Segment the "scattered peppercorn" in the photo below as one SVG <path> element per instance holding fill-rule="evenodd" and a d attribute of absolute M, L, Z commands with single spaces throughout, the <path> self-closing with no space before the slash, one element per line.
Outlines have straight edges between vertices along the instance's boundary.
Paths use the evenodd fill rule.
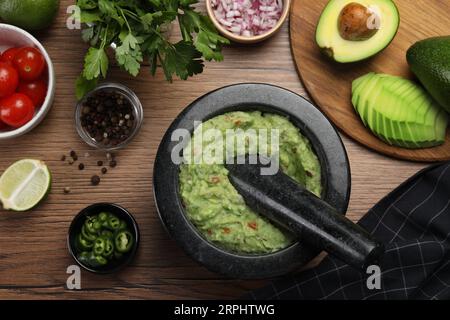
<path fill-rule="evenodd" d="M 63 194 L 67 194 L 70 193 L 71 189 L 69 187 L 65 187 L 63 191 L 65 193 Z"/>
<path fill-rule="evenodd" d="M 95 186 L 99 185 L 101 179 L 100 178 L 98 175 L 95 175 L 91 177 L 91 183 L 94 187 Z"/>
<path fill-rule="evenodd" d="M 99 166 L 103 166 L 103 161 L 99 160 L 98 162 L 97 160 L 97 165 Z"/>
<path fill-rule="evenodd" d="M 79 170 L 84 170 L 85 166 L 83 163 L 80 163 L 78 166 Z"/>
<path fill-rule="evenodd" d="M 135 116 L 133 112 L 133 107 L 130 101 L 119 91 L 109 89 L 105 89 L 96 92 L 86 99 L 82 108 L 80 119 L 82 127 L 85 129 L 89 136 L 93 138 L 98 143 L 108 147 L 113 147 L 119 145 L 130 137 L 135 125 Z"/>
<path fill-rule="evenodd" d="M 102 174 L 106 174 L 107 172 L 108 171 L 106 167 L 103 167 L 101 170 Z"/>
<path fill-rule="evenodd" d="M 66 159 L 66 155 L 62 155 L 61 157 L 61 161 L 65 161 Z"/>
<path fill-rule="evenodd" d="M 72 158 L 68 160 L 68 162 L 71 166 L 74 162 L 74 161 Z"/>
<path fill-rule="evenodd" d="M 73 158 L 77 156 L 76 152 L 73 150 L 71 151 L 70 152 L 70 156 Z"/>
<path fill-rule="evenodd" d="M 109 166 L 112 168 L 113 168 L 117 166 L 117 164 L 116 160 L 112 160 L 109 162 Z"/>

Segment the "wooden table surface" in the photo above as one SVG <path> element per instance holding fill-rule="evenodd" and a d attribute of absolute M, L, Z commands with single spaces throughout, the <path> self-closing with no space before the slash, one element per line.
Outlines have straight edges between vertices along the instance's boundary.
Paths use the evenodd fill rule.
<path fill-rule="evenodd" d="M 96 162 L 106 156 L 92 150 L 82 142 L 75 131 L 73 118 L 75 102 L 74 83 L 81 69 L 86 46 L 82 43 L 79 31 L 65 28 L 66 8 L 74 1 L 62 0 L 59 18 L 46 33 L 36 35 L 47 49 L 54 62 L 57 80 L 55 101 L 52 109 L 42 124 L 29 134 L 12 141 L 0 142 L 0 173 L 16 160 L 24 158 L 33 158 L 45 160 L 53 173 L 53 186 L 49 197 L 34 210 L 24 213 L 8 212 L 0 208 L 0 299 L 43 299 L 66 298 L 70 299 L 133 298 L 155 299 L 160 298 L 178 299 L 187 298 L 236 298 L 249 289 L 263 285 L 266 281 L 249 281 L 229 280 L 208 271 L 190 259 L 164 231 L 157 215 L 152 192 L 152 171 L 156 150 L 164 132 L 176 115 L 194 99 L 212 90 L 226 85 L 243 82 L 266 82 L 287 88 L 307 97 L 294 66 L 289 46 L 288 27 L 286 23 L 281 32 L 264 43 L 250 47 L 233 45 L 224 50 L 225 60 L 221 63 L 208 63 L 204 73 L 187 81 L 176 80 L 171 84 L 166 82 L 160 72 L 153 79 L 145 69 L 136 80 L 114 67 L 108 80 L 120 82 L 133 89 L 144 104 L 145 121 L 142 130 L 130 146 L 117 154 L 118 166 L 107 173 L 97 188 L 90 185 L 90 177 L 99 171 Z M 66 235 L 71 220 L 78 211 L 90 204 L 103 201 L 119 203 L 131 211 L 138 221 L 142 236 L 137 257 L 129 267 L 117 274 L 101 276 L 82 271 L 82 291 L 66 290 L 67 267 L 74 263 L 66 248 Z M 352 174 L 352 193 L 348 216 L 355 222 L 372 206 L 386 194 L 425 165 L 391 159 L 373 152 L 342 136 L 350 159 Z M 66 154 L 71 150 L 75 150 L 86 167 L 83 171 L 60 160 L 62 154 Z M 71 187 L 71 194 L 63 194 L 64 187 Z M 91 156 L 84 158 L 86 151 Z"/>

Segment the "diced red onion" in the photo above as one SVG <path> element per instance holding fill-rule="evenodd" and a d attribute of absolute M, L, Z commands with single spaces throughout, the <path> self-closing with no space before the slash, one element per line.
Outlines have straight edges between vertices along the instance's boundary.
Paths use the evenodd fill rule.
<path fill-rule="evenodd" d="M 229 31 L 235 34 L 247 37 L 264 34 L 274 28 L 281 16 L 283 9 L 283 0 L 207 0 L 211 2 L 214 14 L 218 21 L 223 26 Z"/>

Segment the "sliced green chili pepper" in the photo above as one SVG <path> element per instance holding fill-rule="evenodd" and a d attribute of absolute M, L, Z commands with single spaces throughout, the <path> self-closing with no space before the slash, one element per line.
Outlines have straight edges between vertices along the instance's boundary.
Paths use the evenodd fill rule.
<path fill-rule="evenodd" d="M 105 252 L 105 248 L 106 244 L 105 239 L 101 238 L 96 238 L 93 247 L 93 252 L 97 255 L 101 255 Z"/>
<path fill-rule="evenodd" d="M 120 231 L 115 237 L 115 246 L 117 251 L 121 253 L 125 253 L 131 250 L 132 247 L 134 242 L 133 236 L 129 231 L 125 230 L 124 231 Z"/>
<path fill-rule="evenodd" d="M 119 230 L 123 230 L 127 229 L 127 223 L 123 220 L 120 221 L 120 225 L 118 229 Z"/>
<path fill-rule="evenodd" d="M 109 214 L 105 212 L 101 212 L 98 216 L 98 219 L 102 222 L 107 221 L 109 216 Z"/>
<path fill-rule="evenodd" d="M 91 256 L 90 252 L 82 251 L 84 252 L 82 252 L 78 255 L 78 259 L 81 263 L 85 264 L 90 265 L 90 254 Z"/>
<path fill-rule="evenodd" d="M 96 217 L 88 217 L 84 225 L 86 226 L 86 231 L 92 234 L 96 234 L 98 232 L 99 228 L 98 222 Z"/>
<path fill-rule="evenodd" d="M 107 264 L 108 262 L 108 260 L 101 256 L 97 256 L 96 255 L 95 260 L 98 264 L 102 266 Z"/>
<path fill-rule="evenodd" d="M 108 238 L 103 240 L 105 240 L 105 246 L 103 254 L 104 257 L 109 258 L 113 255 L 115 249 L 113 243 L 111 239 Z"/>
<path fill-rule="evenodd" d="M 115 215 L 107 212 L 101 212 L 98 214 L 87 218 L 81 229 L 81 231 L 76 237 L 76 247 L 79 252 L 78 256 L 79 262 L 91 267 L 100 267 L 108 264 L 108 261 L 112 259 L 119 259 L 123 258 L 124 254 L 131 250 L 135 242 L 134 237 L 127 226 L 126 222 Z"/>
<path fill-rule="evenodd" d="M 86 240 L 90 241 L 94 241 L 96 239 L 96 235 L 92 234 L 87 231 L 87 227 L 85 223 L 85 226 L 84 224 L 81 230 L 81 234 Z"/>
<path fill-rule="evenodd" d="M 102 230 L 100 234 L 102 237 L 110 239 L 113 238 L 114 235 L 112 231 L 108 230 Z"/>
<path fill-rule="evenodd" d="M 118 229 L 120 226 L 121 221 L 117 218 L 118 217 L 113 216 L 108 219 L 108 226 L 113 230 L 118 230 Z"/>
<path fill-rule="evenodd" d="M 102 256 L 100 255 L 96 255 L 92 252 L 89 257 L 89 265 L 93 266 L 94 267 L 103 266 L 107 264 L 108 262 L 108 260 Z"/>
<path fill-rule="evenodd" d="M 83 237 L 81 233 L 77 235 L 77 246 L 79 250 L 83 251 L 92 249 L 93 245 L 93 243 L 92 242 L 87 240 Z"/>

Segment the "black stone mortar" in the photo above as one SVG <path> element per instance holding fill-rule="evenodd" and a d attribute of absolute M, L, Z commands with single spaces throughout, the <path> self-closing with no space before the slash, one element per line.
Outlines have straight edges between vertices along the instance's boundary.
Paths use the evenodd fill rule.
<path fill-rule="evenodd" d="M 273 85 L 248 83 L 224 87 L 206 94 L 189 105 L 174 121 L 165 134 L 159 147 L 155 161 L 153 177 L 154 196 L 159 216 L 170 236 L 194 259 L 212 271 L 217 272 L 232 278 L 247 279 L 267 278 L 286 274 L 306 264 L 320 253 L 320 249 L 297 242 L 284 249 L 274 253 L 258 255 L 242 254 L 227 251 L 208 241 L 190 221 L 184 209 L 179 191 L 179 165 L 173 163 L 171 159 L 172 150 L 179 142 L 170 140 L 175 129 L 187 129 L 191 134 L 194 130 L 194 121 L 204 121 L 228 112 L 239 111 L 258 111 L 286 116 L 310 142 L 320 161 L 322 172 L 322 199 L 345 216 L 350 197 L 351 183 L 349 162 L 344 146 L 336 130 L 322 113 L 308 101 L 295 93 Z"/>

